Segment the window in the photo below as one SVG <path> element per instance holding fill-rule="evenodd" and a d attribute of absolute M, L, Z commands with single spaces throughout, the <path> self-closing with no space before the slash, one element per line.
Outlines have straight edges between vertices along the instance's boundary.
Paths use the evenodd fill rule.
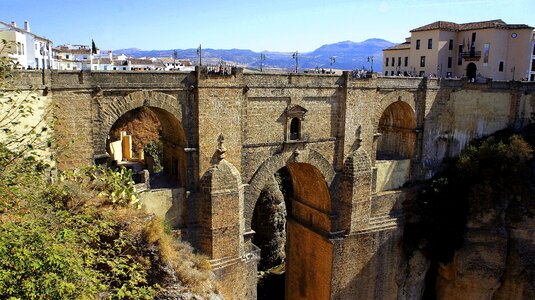
<path fill-rule="evenodd" d="M 530 81 L 535 81 L 535 74 L 531 74 L 530 79 Z"/>
<path fill-rule="evenodd" d="M 385 71 L 384 74 L 386 76 L 388 76 L 388 71 Z"/>
<path fill-rule="evenodd" d="M 505 62 L 501 61 L 499 63 L 499 72 L 503 72 L 504 68 L 504 63 Z"/>
<path fill-rule="evenodd" d="M 425 56 L 421 56 L 420 63 L 420 67 L 425 67 Z"/>
<path fill-rule="evenodd" d="M 483 62 L 486 66 L 487 63 L 488 65 L 489 59 L 490 43 L 485 43 L 483 49 Z"/>
<path fill-rule="evenodd" d="M 531 71 L 535 71 L 535 59 L 532 60 Z"/>
<path fill-rule="evenodd" d="M 391 76 L 394 76 L 394 71 L 391 71 Z"/>
<path fill-rule="evenodd" d="M 462 65 L 462 58 L 463 46 L 462 44 L 458 46 L 458 58 L 457 63 L 458 65 Z"/>
<path fill-rule="evenodd" d="M 389 66 L 389 59 L 387 56 L 385 66 Z"/>
<path fill-rule="evenodd" d="M 448 64 L 447 62 L 448 68 L 452 68 L 452 57 L 448 57 Z"/>
<path fill-rule="evenodd" d="M 449 45 L 448 49 L 451 50 L 453 50 L 453 41 L 451 38 L 449 41 Z"/>
<path fill-rule="evenodd" d="M 533 54 L 535 57 L 535 46 L 534 44 L 533 50 Z"/>
<path fill-rule="evenodd" d="M 402 66 L 401 65 L 401 57 L 398 57 L 398 67 Z"/>
<path fill-rule="evenodd" d="M 408 65 L 408 57 L 405 57 L 404 60 L 404 66 L 407 67 Z"/>
<path fill-rule="evenodd" d="M 66 54 L 66 59 L 69 59 L 69 54 Z"/>
<path fill-rule="evenodd" d="M 476 32 L 472 33 L 472 41 L 471 43 L 473 46 L 476 40 L 476 33 L 474 33 Z"/>
<path fill-rule="evenodd" d="M 424 77 L 425 75 L 425 71 L 420 71 L 419 73 L 419 77 Z"/>
<path fill-rule="evenodd" d="M 416 48 L 417 50 L 420 49 L 420 40 L 418 40 L 420 39 L 416 40 Z"/>
<path fill-rule="evenodd" d="M 432 39 L 428 39 L 428 49 L 432 49 Z"/>
<path fill-rule="evenodd" d="M 290 125 L 290 140 L 299 140 L 300 138 L 300 120 L 296 117 L 292 119 Z"/>

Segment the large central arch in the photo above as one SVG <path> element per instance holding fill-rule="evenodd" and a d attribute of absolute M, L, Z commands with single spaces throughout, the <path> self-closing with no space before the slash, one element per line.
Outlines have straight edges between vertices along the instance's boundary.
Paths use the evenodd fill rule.
<path fill-rule="evenodd" d="M 317 151 L 303 151 L 289 152 L 278 154 L 270 158 L 262 164 L 251 180 L 246 198 L 247 203 L 245 213 L 246 227 L 249 231 L 253 215 L 253 211 L 262 189 L 279 169 L 286 167 L 291 178 L 293 191 L 291 199 L 291 208 L 287 213 L 286 232 L 287 230 L 285 291 L 287 299 L 325 299 L 330 298 L 333 256 L 333 244 L 328 238 L 329 233 L 334 230 L 333 225 L 333 204 L 330 187 L 333 182 L 335 173 L 331 165 Z"/>

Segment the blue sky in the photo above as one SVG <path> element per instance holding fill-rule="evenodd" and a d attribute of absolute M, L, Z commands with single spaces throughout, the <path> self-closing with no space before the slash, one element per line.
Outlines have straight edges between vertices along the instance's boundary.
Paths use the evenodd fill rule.
<path fill-rule="evenodd" d="M 535 0 L 380 0 L 262 0 L 186 0 L 106 0 L 72 1 L 0 0 L 0 20 L 7 22 L 16 21 L 21 28 L 25 20 L 30 21 L 31 32 L 50 38 L 56 46 L 64 43 L 89 44 L 92 37 L 99 48 L 104 50 L 136 47 L 145 50 L 158 49 L 195 48 L 202 42 L 203 48 L 267 50 L 278 51 L 311 51 L 325 44 L 348 40 L 358 42 L 371 38 L 381 38 L 394 42 L 402 42 L 412 29 L 438 20 L 451 21 L 460 23 L 496 19 L 501 19 L 508 23 L 521 23 L 535 26 Z"/>

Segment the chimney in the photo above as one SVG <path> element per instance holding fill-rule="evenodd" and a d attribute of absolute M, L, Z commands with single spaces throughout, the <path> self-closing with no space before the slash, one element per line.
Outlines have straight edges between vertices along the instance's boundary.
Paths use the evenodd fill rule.
<path fill-rule="evenodd" d="M 27 30 L 25 31 L 30 32 L 30 28 L 29 21 L 25 21 L 24 24 L 24 30 Z"/>
<path fill-rule="evenodd" d="M 110 61 L 113 61 L 112 51 L 110 49 L 108 52 Z"/>
<path fill-rule="evenodd" d="M 11 22 L 11 26 L 16 27 L 16 23 L 17 22 L 13 21 Z"/>

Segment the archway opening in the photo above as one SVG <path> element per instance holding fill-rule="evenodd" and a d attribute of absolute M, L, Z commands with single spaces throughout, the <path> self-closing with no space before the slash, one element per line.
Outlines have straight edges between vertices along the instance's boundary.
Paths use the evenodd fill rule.
<path fill-rule="evenodd" d="M 406 103 L 402 101 L 396 101 L 387 107 L 383 113 L 379 121 L 378 130 L 380 136 L 377 142 L 376 162 L 377 172 L 377 180 L 376 184 L 377 192 L 401 187 L 403 184 L 409 180 L 411 161 L 414 155 L 416 140 L 416 117 L 412 108 Z"/>
<path fill-rule="evenodd" d="M 475 80 L 477 71 L 477 67 L 475 63 L 469 63 L 467 66 L 467 76 L 470 82 L 476 81 Z"/>
<path fill-rule="evenodd" d="M 252 242 L 261 249 L 261 257 L 258 268 L 259 275 L 257 299 L 309 299 L 312 295 L 316 298 L 328 298 L 330 291 L 330 282 L 332 265 L 332 246 L 327 239 L 317 232 L 330 232 L 329 216 L 331 211 L 331 200 L 327 184 L 324 177 L 318 169 L 308 163 L 291 163 L 278 170 L 265 184 L 256 203 L 251 224 L 252 229 L 256 232 Z M 321 247 L 323 251 L 316 251 L 317 247 Z"/>
<path fill-rule="evenodd" d="M 107 150 L 112 158 L 112 165 L 118 165 L 133 169 L 135 174 L 145 169 L 150 173 L 150 184 L 151 188 L 172 187 L 185 187 L 187 164 L 184 148 L 187 144 L 184 132 L 180 123 L 172 114 L 160 108 L 144 106 L 130 110 L 122 115 L 113 125 L 110 130 L 107 142 Z"/>

